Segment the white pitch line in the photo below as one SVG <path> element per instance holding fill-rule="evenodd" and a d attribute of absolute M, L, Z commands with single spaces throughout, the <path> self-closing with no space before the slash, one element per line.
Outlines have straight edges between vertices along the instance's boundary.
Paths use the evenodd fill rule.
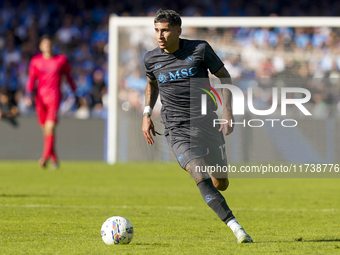
<path fill-rule="evenodd" d="M 0 204 L 0 207 L 12 207 L 35 208 L 56 208 L 60 209 L 67 208 L 87 208 L 91 209 L 91 208 L 95 209 L 100 208 L 107 208 L 128 209 L 132 209 L 136 208 L 143 209 L 156 209 L 183 210 L 208 210 L 208 207 L 201 207 L 179 206 L 159 206 L 137 205 L 110 205 L 106 206 L 98 205 L 64 205 L 42 204 Z M 248 207 L 250 208 L 233 208 L 234 211 L 281 211 L 285 212 L 285 211 L 289 212 L 296 211 L 310 211 L 331 212 L 337 212 L 340 210 L 336 208 L 319 208 L 315 209 L 299 208 L 254 208 Z"/>

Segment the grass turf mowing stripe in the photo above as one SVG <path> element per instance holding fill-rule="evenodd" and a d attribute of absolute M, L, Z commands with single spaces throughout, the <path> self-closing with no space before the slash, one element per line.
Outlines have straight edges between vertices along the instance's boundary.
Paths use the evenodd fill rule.
<path fill-rule="evenodd" d="M 103 206 L 97 205 L 64 205 L 42 204 L 0 204 L 0 206 L 5 207 L 35 207 L 40 208 L 38 207 L 65 208 L 112 208 L 129 209 L 133 209 L 137 208 L 142 209 L 151 209 L 155 208 L 171 210 L 210 210 L 212 209 L 203 207 L 181 206 L 166 206 L 132 205 L 101 205 Z M 247 208 L 233 208 L 233 210 L 238 211 L 285 211 L 289 212 L 298 211 L 309 211 L 332 212 L 336 212 L 340 209 L 330 208 L 323 209 L 321 208 L 310 209 L 302 208 Z"/>

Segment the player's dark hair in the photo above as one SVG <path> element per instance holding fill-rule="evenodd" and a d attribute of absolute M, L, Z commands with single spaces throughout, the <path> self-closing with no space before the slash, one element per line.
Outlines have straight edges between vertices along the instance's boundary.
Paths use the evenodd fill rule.
<path fill-rule="evenodd" d="M 172 10 L 165 10 L 159 9 L 156 13 L 155 20 L 154 18 L 154 23 L 169 23 L 169 25 L 173 26 L 177 26 L 181 27 L 181 23 L 182 23 L 180 15 L 176 12 Z"/>
<path fill-rule="evenodd" d="M 47 34 L 45 34 L 41 36 L 39 42 L 40 43 L 45 39 L 47 39 L 51 41 L 52 43 L 53 41 L 53 40 L 51 36 Z"/>

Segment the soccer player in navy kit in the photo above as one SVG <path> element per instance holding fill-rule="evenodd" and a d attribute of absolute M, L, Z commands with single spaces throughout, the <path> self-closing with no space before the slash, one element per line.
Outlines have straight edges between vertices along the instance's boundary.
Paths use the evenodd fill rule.
<path fill-rule="evenodd" d="M 165 128 L 165 135 L 169 145 L 176 156 L 181 167 L 191 174 L 195 181 L 204 200 L 223 222 L 229 226 L 235 235 L 239 243 L 246 243 L 253 242 L 252 238 L 248 235 L 237 221 L 219 190 L 223 191 L 227 189 L 229 183 L 227 176 L 214 176 L 206 172 L 196 170 L 205 165 L 227 165 L 226 158 L 224 151 L 221 155 L 220 149 L 225 143 L 223 134 L 228 135 L 234 131 L 230 123 L 233 118 L 231 106 L 231 92 L 226 89 L 222 89 L 223 101 L 223 119 L 228 119 L 228 123 L 215 128 L 212 125 L 212 120 L 218 117 L 210 106 L 206 115 L 193 118 L 191 109 L 195 107 L 191 103 L 191 80 L 197 78 L 208 79 L 208 70 L 221 80 L 222 84 L 231 84 L 230 75 L 217 55 L 206 41 L 181 39 L 181 17 L 173 10 L 158 10 L 154 22 L 156 37 L 159 46 L 146 54 L 144 61 L 146 69 L 147 85 L 145 96 L 145 105 L 142 129 L 147 143 L 152 145 L 154 141 L 149 131 L 155 136 L 154 126 L 150 117 L 159 92 L 162 104 L 161 114 Z"/>

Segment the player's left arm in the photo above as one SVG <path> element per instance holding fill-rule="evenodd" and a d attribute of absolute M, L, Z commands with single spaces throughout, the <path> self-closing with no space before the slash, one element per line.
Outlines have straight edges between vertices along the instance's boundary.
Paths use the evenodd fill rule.
<path fill-rule="evenodd" d="M 228 121 L 226 124 L 222 124 L 220 127 L 219 131 L 223 131 L 223 127 L 224 129 L 224 134 L 227 135 L 231 134 L 233 131 L 233 126 L 231 125 L 231 121 L 234 122 L 234 119 L 231 106 L 232 96 L 230 90 L 226 89 L 222 89 L 221 92 L 222 92 L 223 104 L 223 116 L 222 118 L 227 120 Z M 231 84 L 231 78 L 229 73 L 223 65 L 217 72 L 213 74 L 220 79 L 222 85 L 223 84 Z"/>
<path fill-rule="evenodd" d="M 77 91 L 76 90 L 76 86 L 74 80 L 71 75 L 71 70 L 69 62 L 66 58 L 63 66 L 63 70 L 67 80 L 73 92 Z"/>

